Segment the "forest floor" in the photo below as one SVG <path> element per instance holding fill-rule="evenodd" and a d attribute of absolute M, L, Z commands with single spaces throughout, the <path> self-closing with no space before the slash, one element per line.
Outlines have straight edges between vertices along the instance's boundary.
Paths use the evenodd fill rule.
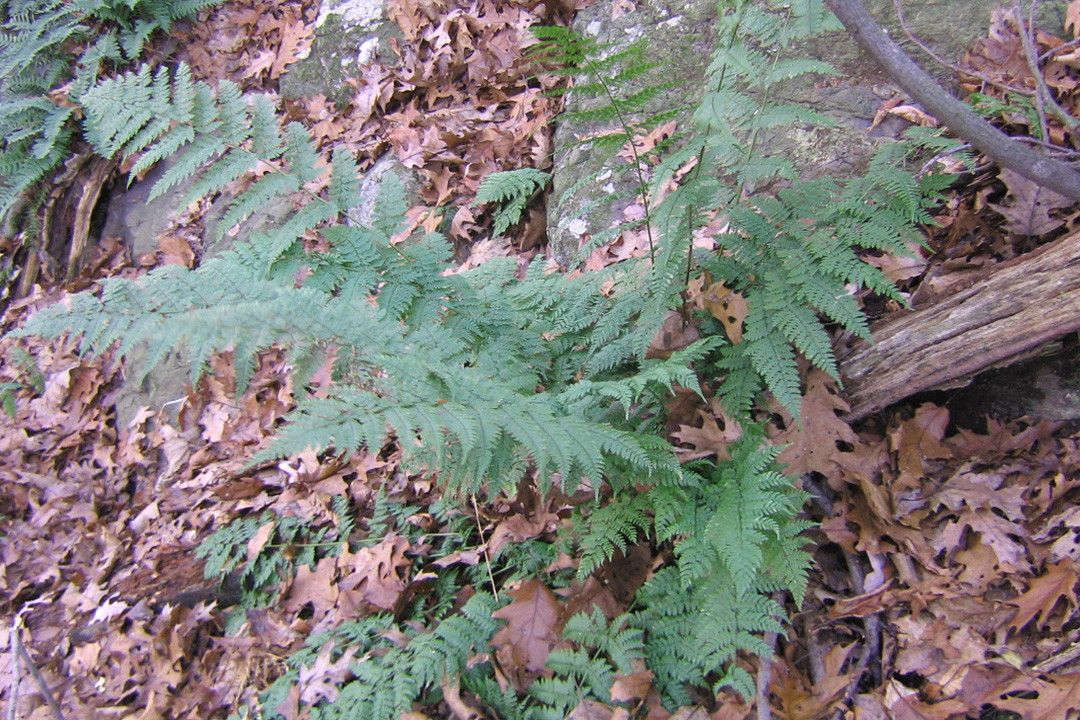
<path fill-rule="evenodd" d="M 113 357 L 80 358 L 73 343 L 3 338 L 0 381 L 11 383 L 0 419 L 0 649 L 0 692 L 26 718 L 56 718 L 40 686 L 48 685 L 64 717 L 139 718 L 224 717 L 249 706 L 311 632 L 373 608 L 395 611 L 424 593 L 435 569 L 427 557 L 441 528 L 431 510 L 441 493 L 433 477 L 403 473 L 393 445 L 348 457 L 309 454 L 249 469 L 248 462 L 295 400 L 286 353 L 266 351 L 247 391 L 237 397 L 231 366 L 225 357 L 185 397 L 175 426 L 150 407 L 119 428 L 113 404 L 125 371 Z M 801 426 L 776 409 L 772 440 L 790 445 L 780 458 L 813 498 L 806 512 L 821 528 L 807 534 L 816 558 L 809 591 L 771 663 L 770 710 L 778 718 L 1065 720 L 1080 707 L 1080 506 L 1080 424 L 1027 418 L 957 424 L 945 394 L 897 406 L 853 427 L 839 417 L 848 407 L 832 379 L 809 370 Z M 520 55 L 528 23 L 567 21 L 572 5 L 547 13 L 539 3 L 457 0 L 428 15 L 410 0 L 395 1 L 395 15 L 405 34 L 399 65 L 365 67 L 352 102 L 340 107 L 319 98 L 280 103 L 286 117 L 309 125 L 325 149 L 343 143 L 371 161 L 388 150 L 422 175 L 429 204 L 453 209 L 452 236 L 471 265 L 493 255 L 535 256 L 543 244 L 542 206 L 505 242 L 486 238 L 490 219 L 470 204 L 481 178 L 492 171 L 543 163 L 559 103 L 519 76 L 479 86 L 467 68 L 501 67 Z M 875 258 L 907 294 L 925 280 L 1001 262 L 1075 229 L 1078 218 L 985 170 L 962 176 L 913 258 Z M 206 577 L 194 550 L 212 531 L 237 518 L 292 517 L 315 527 L 342 525 L 335 496 L 369 511 L 378 498 L 395 506 L 397 531 L 376 544 L 326 559 L 279 580 L 276 603 L 236 613 L 234 590 Z M 308 1 L 236 0 L 205 12 L 197 23 L 179 25 L 165 47 L 204 78 L 229 78 L 247 89 L 274 93 L 278 78 L 310 43 L 318 8 Z M 518 495 L 463 509 L 475 519 L 475 548 L 440 561 L 475 564 L 515 543 L 555 536 L 579 498 L 524 490 Z M 645 541 L 588 580 L 559 592 L 561 609 L 595 605 L 619 611 L 653 567 L 654 549 Z M 668 423 L 672 440 L 686 457 L 722 456 L 732 438 L 721 409 L 688 392 L 672 401 Z M 195 263 L 201 208 L 193 207 L 163 242 L 162 252 L 125 264 L 121 247 L 105 239 L 79 287 L 108 275 L 135 276 L 160 263 Z M 751 699 L 725 695 L 669 713 L 645 682 L 628 699 L 650 718 L 732 719 L 764 715 Z M 971 69 L 1017 83 L 1030 76 L 1014 29 L 1003 22 L 966 60 Z M 299 718 L 299 703 L 331 696 L 349 665 L 320 657 L 278 712 Z M 42 286 L 6 307 L 5 330 L 64 294 L 65 288 Z M 1072 66 L 1048 64 L 1045 79 L 1068 108 L 1080 100 Z M 587 266 L 600 266 L 644 251 L 630 232 L 596 251 Z M 447 698 L 414 717 L 463 717 L 468 698 Z M 525 676 L 500 649 L 528 639 L 496 637 L 495 649 L 509 683 Z M 602 719 L 627 717 L 625 709 L 593 705 L 574 717 Z M 1038 120 L 1006 109 L 1001 115 L 1019 132 L 1030 132 Z M 533 603 L 543 588 L 526 582 L 515 590 L 515 605 Z M 17 638 L 41 679 L 14 663 Z M 249 557 L 258 554 L 269 539 L 260 532 L 248 544 Z M 1064 42 L 1040 32 L 1035 39 L 1045 49 Z M 882 108 L 925 121 L 903 105 Z M 706 308 L 708 287 L 691 291 Z M 1053 123 L 1048 136 L 1063 142 L 1063 130 Z M 741 659 L 757 675 L 760 661 Z"/>

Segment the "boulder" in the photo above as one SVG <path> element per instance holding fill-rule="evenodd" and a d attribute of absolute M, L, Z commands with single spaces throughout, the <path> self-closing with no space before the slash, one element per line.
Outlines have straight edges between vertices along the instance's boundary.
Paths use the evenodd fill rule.
<path fill-rule="evenodd" d="M 798 78 L 785 84 L 775 97 L 812 108 L 835 123 L 827 128 L 798 123 L 764 137 L 761 153 L 786 155 L 806 178 L 821 176 L 849 176 L 862 171 L 877 147 L 898 137 L 908 125 L 894 116 L 871 131 L 871 124 L 882 102 L 899 92 L 891 82 L 841 29 L 818 37 L 792 49 L 791 55 L 826 60 L 845 75 L 821 83 L 822 78 Z M 623 97 L 656 83 L 680 80 L 686 85 L 661 95 L 646 112 L 656 112 L 693 104 L 700 97 L 704 74 L 714 47 L 716 1 L 712 0 L 662 0 L 658 2 L 602 0 L 577 15 L 573 27 L 577 32 L 620 48 L 646 36 L 651 59 L 662 64 L 657 70 L 617 88 Z M 581 140 L 610 128 L 612 124 L 571 118 L 559 119 L 554 141 L 553 200 L 548 203 L 550 254 L 565 266 L 585 239 L 596 236 L 621 221 L 623 208 L 631 203 L 634 182 L 616 172 L 603 172 L 612 159 Z M 985 35 L 996 0 L 904 0 L 907 26 L 945 59 L 956 63 L 966 48 Z M 902 33 L 892 0 L 865 0 L 867 6 L 894 34 Z M 592 101 L 569 93 L 566 111 L 588 110 Z M 952 71 L 922 57 L 925 66 L 946 81 Z M 1060 7 L 1042 19 L 1046 27 L 1061 27 Z M 685 129 L 690 113 L 679 115 L 680 128 Z M 593 182 L 581 181 L 595 174 Z"/>
<path fill-rule="evenodd" d="M 624 97 L 638 90 L 676 80 L 681 84 L 659 94 L 644 110 L 644 114 L 654 114 L 674 108 L 688 108 L 679 116 L 681 126 L 689 119 L 689 109 L 700 99 L 704 75 L 712 52 L 716 5 L 713 0 L 664 0 L 637 3 L 633 11 L 621 14 L 619 8 L 628 9 L 627 3 L 619 0 L 604 0 L 578 13 L 573 24 L 575 32 L 620 50 L 644 38 L 648 44 L 648 60 L 660 65 L 617 90 Z M 607 171 L 610 161 L 608 152 L 598 152 L 587 139 L 614 127 L 610 122 L 565 117 L 556 121 L 552 193 L 548 211 L 550 253 L 560 264 L 567 265 L 586 237 L 595 236 L 621 221 L 621 211 L 632 202 L 633 180 L 624 167 Z M 584 97 L 570 92 L 565 111 L 578 112 L 592 109 L 603 102 L 602 98 Z M 641 114 L 627 118 L 631 124 L 645 119 Z"/>
<path fill-rule="evenodd" d="M 141 255 L 159 251 L 159 236 L 169 228 L 172 221 L 184 208 L 186 198 L 196 179 L 192 178 L 178 185 L 151 201 L 149 197 L 154 184 L 177 162 L 178 156 L 169 156 L 161 161 L 141 179 L 120 192 L 114 191 L 108 203 L 102 237 L 116 237 L 122 239 L 129 260 L 136 262 Z"/>
<path fill-rule="evenodd" d="M 351 98 L 353 91 L 346 83 L 348 79 L 359 75 L 357 68 L 377 61 L 390 65 L 396 58 L 389 43 L 390 39 L 404 37 L 397 24 L 389 20 L 385 0 L 327 0 L 322 4 L 316 24 L 315 37 L 307 56 L 291 66 L 280 80 L 280 94 L 285 98 L 313 97 L 321 94 L 334 102 L 345 103 Z"/>

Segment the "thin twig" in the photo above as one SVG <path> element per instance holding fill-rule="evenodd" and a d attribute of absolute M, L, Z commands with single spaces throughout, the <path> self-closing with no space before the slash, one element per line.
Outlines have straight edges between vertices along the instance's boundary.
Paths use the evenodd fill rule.
<path fill-rule="evenodd" d="M 1034 30 L 1034 12 L 1037 5 L 1037 0 L 1033 0 L 1031 4 L 1026 28 L 1024 27 L 1019 0 L 1014 0 L 1014 10 L 1017 14 L 1018 32 L 1021 38 L 1029 68 L 1033 76 L 1037 89 L 1035 96 L 1037 103 L 1037 109 L 1043 114 L 1047 109 L 1057 120 L 1063 124 L 1069 133 L 1075 135 L 1080 134 L 1080 123 L 1060 106 L 1047 84 L 1037 56 L 1031 34 Z M 1043 140 L 1049 140 L 1048 128 L 1044 115 L 1040 113 L 1040 121 L 1044 123 Z"/>
<path fill-rule="evenodd" d="M 976 113 L 972 108 L 953 97 L 908 56 L 884 30 L 876 18 L 867 11 L 861 0 L 825 0 L 826 4 L 863 51 L 870 55 L 895 82 L 930 114 L 1003 167 L 1009 169 L 1038 184 L 1075 201 L 1080 201 L 1080 171 L 1065 163 L 1038 153 L 1011 138 Z"/>
<path fill-rule="evenodd" d="M 908 25 L 905 17 L 901 0 L 893 0 L 894 5 L 900 25 L 907 37 L 934 61 L 950 69 L 961 76 L 966 75 L 977 79 L 984 84 L 999 88 L 1006 91 L 1013 92 L 1026 96 L 1032 96 L 1035 92 L 1024 89 L 1019 89 L 995 80 L 990 77 L 971 68 L 964 68 L 950 62 L 938 54 L 918 37 L 914 33 Z"/>
<path fill-rule="evenodd" d="M 757 685 L 756 699 L 758 720 L 772 720 L 770 699 L 771 673 L 773 658 L 775 656 L 778 638 L 778 633 L 774 632 L 765 633 L 764 640 L 771 650 L 768 657 L 761 657 L 761 662 L 756 679 Z M 778 592 L 773 594 L 773 599 L 778 603 L 783 603 L 783 593 Z"/>
<path fill-rule="evenodd" d="M 1014 0 L 1013 9 L 1017 26 L 1017 32 L 1020 37 L 1029 71 L 1036 85 L 1036 91 L 1034 97 L 1040 132 L 1040 137 L 1045 140 L 1049 140 L 1049 127 L 1046 112 L 1047 98 L 1053 103 L 1035 55 L 1034 46 L 1029 33 L 1033 28 L 1030 17 L 1025 27 L 1022 9 L 1019 0 Z M 1030 9 L 1034 9 L 1033 3 Z"/>
<path fill-rule="evenodd" d="M 1033 669 L 1039 672 L 1048 673 L 1053 672 L 1066 665 L 1080 658 L 1080 642 L 1075 642 L 1065 650 L 1035 665 Z"/>
<path fill-rule="evenodd" d="M 491 565 L 491 558 L 486 539 L 483 532 L 481 518 L 475 496 L 472 496 L 472 501 L 474 512 L 484 554 L 485 562 L 485 567 L 489 576 L 489 580 L 491 585 L 493 596 L 497 598 L 499 593 L 494 578 Z"/>
<path fill-rule="evenodd" d="M 1044 63 L 1055 58 L 1055 56 L 1063 51 L 1075 49 L 1077 45 L 1080 45 L 1080 36 L 1059 46 L 1051 48 L 1046 52 L 1039 56 L 1039 62 Z"/>
<path fill-rule="evenodd" d="M 1069 150 L 1061 146 L 1029 136 L 1016 136 L 1016 140 L 1030 144 L 1037 145 L 1047 150 L 1047 155 L 1053 155 L 1060 158 L 1073 160 L 1080 157 L 1080 152 L 1073 150 Z"/>
<path fill-rule="evenodd" d="M 66 720 L 57 702 L 40 671 L 21 642 L 22 614 L 27 609 L 23 608 L 13 621 L 12 633 L 10 643 L 12 651 L 16 658 L 20 658 L 33 676 L 41 691 L 46 703 L 49 707 L 55 720 Z M 12 717 L 12 709 L 17 699 L 13 693 L 9 707 L 9 717 Z"/>
<path fill-rule="evenodd" d="M 16 720 L 21 678 L 21 628 L 20 615 L 16 614 L 12 620 L 11 633 L 9 639 L 9 645 L 12 657 L 12 679 L 9 696 L 9 700 L 6 717 L 10 720 Z"/>
<path fill-rule="evenodd" d="M 23 645 L 19 643 L 19 650 L 25 662 L 31 673 L 41 690 L 45 700 L 51 711 L 55 720 L 65 720 L 64 716 L 51 690 L 46 683 L 40 671 L 37 667 Z"/>

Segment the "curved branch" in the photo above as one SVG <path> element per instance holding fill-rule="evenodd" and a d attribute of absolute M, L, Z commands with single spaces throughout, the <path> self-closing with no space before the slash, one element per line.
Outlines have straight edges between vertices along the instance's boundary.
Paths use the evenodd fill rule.
<path fill-rule="evenodd" d="M 995 128 L 966 105 L 949 94 L 911 59 L 885 32 L 876 19 L 872 17 L 859 0 L 824 0 L 862 50 L 871 56 L 896 82 L 907 93 L 931 114 L 965 140 L 1003 167 L 1011 169 L 1030 180 L 1075 201 L 1080 199 L 1080 172 L 1068 164 L 1039 154 Z"/>

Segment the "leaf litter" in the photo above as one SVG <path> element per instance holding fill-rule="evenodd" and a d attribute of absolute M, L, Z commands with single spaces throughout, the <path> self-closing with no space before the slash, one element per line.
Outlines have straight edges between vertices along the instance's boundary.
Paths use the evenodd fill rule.
<path fill-rule="evenodd" d="M 275 579 L 276 604 L 237 611 L 240 589 L 207 577 L 194 549 L 217 527 L 269 511 L 315 528 L 348 529 L 333 500 L 342 497 L 367 513 L 388 498 L 409 509 L 403 523 L 437 535 L 432 506 L 441 498 L 433 478 L 403 474 L 394 445 L 347 457 L 306 455 L 245 469 L 296 400 L 284 351 L 265 351 L 247 390 L 239 398 L 227 357 L 187 391 L 175 428 L 158 409 L 144 408 L 120 428 L 113 407 L 125 370 L 108 354 L 88 361 L 69 343 L 3 339 L 0 382 L 12 383 L 11 413 L 0 414 L 0 647 L 10 647 L 15 631 L 67 717 L 221 717 L 248 706 L 310 634 L 377 612 L 396 612 L 428 592 L 440 566 L 482 563 L 512 544 L 557 534 L 577 498 L 528 490 L 475 509 L 476 544 L 439 558 L 429 537 L 352 530 L 359 544 Z M 840 418 L 848 408 L 834 380 L 810 370 L 801 425 L 777 407 L 765 409 L 789 470 L 815 498 L 810 514 L 821 522 L 811 591 L 773 661 L 770 700 L 774 714 L 787 719 L 1007 717 L 1059 719 L 1080 708 L 1080 618 L 1076 592 L 1080 554 L 1080 433 L 1074 424 L 989 419 L 985 433 L 952 426 L 947 408 L 928 403 L 894 409 L 875 422 L 854 429 Z M 311 126 L 324 150 L 343 143 L 371 162 L 388 148 L 425 178 L 424 200 L 453 212 L 455 240 L 493 256 L 534 254 L 538 240 L 506 246 L 484 236 L 490 218 L 467 208 L 481 179 L 493 171 L 547 163 L 557 105 L 523 69 L 529 24 L 565 21 L 579 5 L 483 0 L 431 4 L 397 0 L 392 13 L 405 35 L 397 67 L 361 66 L 352 98 L 341 107 L 320 97 L 282 103 L 287 116 Z M 644 542 L 585 580 L 556 592 L 534 576 L 506 589 L 511 602 L 495 614 L 508 622 L 492 641 L 501 679 L 520 690 L 540 676 L 569 616 L 595 606 L 611 617 L 625 611 L 655 559 Z M 173 33 L 196 73 L 268 91 L 310 43 L 317 9 L 313 3 L 234 0 Z M 914 289 L 931 265 L 951 271 L 1019 253 L 1011 236 L 1045 235 L 1074 225 L 1061 204 L 1004 175 L 1005 201 L 990 202 L 985 191 L 959 193 L 942 212 L 928 264 L 876 259 Z M 705 401 L 687 389 L 669 404 L 668 430 L 686 457 L 722 456 L 741 432 L 705 387 Z M 753 713 L 745 699 L 724 695 L 709 713 L 700 706 L 668 713 L 656 703 L 647 668 L 616 681 L 619 697 L 647 706 L 650 718 L 734 720 Z M 355 657 L 333 656 L 328 645 L 299 676 L 294 695 L 280 710 L 294 718 L 299 704 L 334 698 Z M 1031 72 L 1004 52 L 1019 40 L 1003 14 L 966 62 L 973 70 L 1012 80 Z M 746 302 L 739 294 L 703 280 L 690 290 L 690 301 L 722 323 L 733 341 L 740 337 Z M 593 252 L 587 269 L 647 253 L 643 232 L 630 230 Z M 47 716 L 46 694 L 24 677 L 18 699 L 22 717 Z M 8 309 L 5 327 L 54 298 L 41 288 Z M 244 545 L 248 563 L 279 542 L 264 522 Z M 569 716 L 602 720 L 627 717 L 627 710 L 589 701 Z M 1077 85 L 1057 64 L 1046 64 L 1047 83 L 1074 102 Z M 0 692 L 10 700 L 15 672 L 11 652 L 0 655 Z M 129 275 L 147 268 L 122 268 L 106 247 L 94 271 Z M 158 261 L 192 263 L 191 248 L 174 239 Z M 681 325 L 655 342 L 660 357 L 678 347 L 688 329 Z M 1061 66 L 1076 66 L 1071 48 L 1038 34 Z M 445 713 L 467 712 L 469 699 L 447 682 Z M 562 554 L 548 572 L 574 571 L 576 562 Z M 1066 12 L 1074 35 L 1080 28 L 1080 2 Z"/>

